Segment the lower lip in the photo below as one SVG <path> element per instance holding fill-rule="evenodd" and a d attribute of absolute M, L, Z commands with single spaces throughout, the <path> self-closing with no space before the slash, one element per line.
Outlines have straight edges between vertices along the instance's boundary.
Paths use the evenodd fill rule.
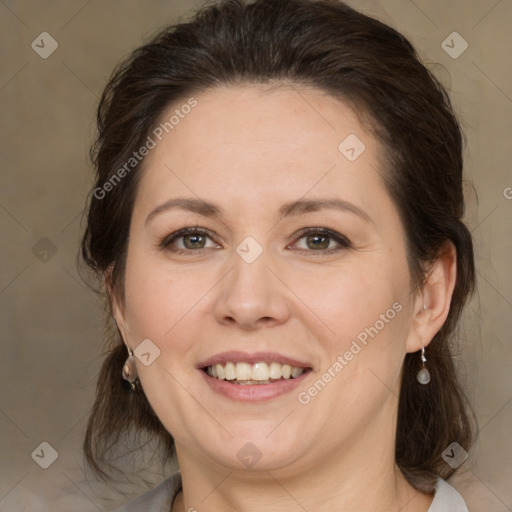
<path fill-rule="evenodd" d="M 231 384 L 229 381 L 217 379 L 209 376 L 205 371 L 199 370 L 206 382 L 212 390 L 232 400 L 246 402 L 257 402 L 271 399 L 292 391 L 298 387 L 312 370 L 308 369 L 298 377 L 293 379 L 285 379 L 268 384 Z"/>

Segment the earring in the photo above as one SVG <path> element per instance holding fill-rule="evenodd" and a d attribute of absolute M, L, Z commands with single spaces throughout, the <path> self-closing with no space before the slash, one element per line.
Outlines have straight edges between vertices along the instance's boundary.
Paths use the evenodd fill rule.
<path fill-rule="evenodd" d="M 424 364 L 428 361 L 427 360 L 425 356 L 425 349 L 423 346 L 421 350 L 421 355 L 422 367 L 419 371 L 417 375 L 417 379 L 419 383 L 423 385 L 427 385 L 430 382 L 431 378 L 430 374 L 428 370 Z"/>
<path fill-rule="evenodd" d="M 122 370 L 122 378 L 129 383 L 133 391 L 135 388 L 135 384 L 134 384 L 137 379 L 137 372 L 135 360 L 132 350 L 128 348 L 129 355 L 124 364 Z"/>

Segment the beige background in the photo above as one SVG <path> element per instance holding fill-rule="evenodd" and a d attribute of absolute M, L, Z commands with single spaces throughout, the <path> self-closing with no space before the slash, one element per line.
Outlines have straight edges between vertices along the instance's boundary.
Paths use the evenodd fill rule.
<path fill-rule="evenodd" d="M 92 401 L 102 339 L 102 312 L 100 302 L 79 279 L 74 263 L 81 231 L 81 215 L 92 177 L 86 154 L 94 133 L 94 112 L 99 96 L 115 63 L 160 27 L 193 8 L 199 2 L 126 0 L 53 1 L 1 0 L 0 4 L 1 62 L 0 74 L 1 172 L 0 201 L 0 316 L 1 320 L 0 395 L 0 511 L 67 511 L 110 510 L 163 478 L 162 468 L 148 469 L 107 487 L 84 473 L 80 449 L 86 417 Z M 511 30 L 512 4 L 509 0 L 405 0 L 351 1 L 352 5 L 397 27 L 412 40 L 425 60 L 449 88 L 467 136 L 467 175 L 475 188 L 468 187 L 468 221 L 477 243 L 478 293 L 468 310 L 460 353 L 466 368 L 469 391 L 477 411 L 481 430 L 479 442 L 455 483 L 474 511 L 501 512 L 512 510 L 512 444 L 510 437 L 512 414 L 512 346 L 510 342 L 512 303 L 510 256 L 512 252 L 512 198 L 511 160 L 512 102 Z M 455 30 L 470 44 L 467 50 L 455 60 L 444 51 L 440 43 Z M 40 468 L 30 455 L 45 440 L 58 452 L 58 459 L 47 469 Z M 45 30 L 58 42 L 58 49 L 47 59 L 42 59 L 30 45 Z"/>

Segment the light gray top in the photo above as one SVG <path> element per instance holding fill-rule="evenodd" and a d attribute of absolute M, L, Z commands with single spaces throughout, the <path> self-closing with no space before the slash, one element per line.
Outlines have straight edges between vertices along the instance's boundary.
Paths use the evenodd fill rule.
<path fill-rule="evenodd" d="M 116 509 L 114 512 L 170 512 L 173 500 L 181 489 L 181 474 L 178 472 L 167 478 L 154 488 L 136 499 Z M 439 479 L 437 483 L 434 499 L 428 512 L 469 512 L 464 500 L 456 490 L 443 480 Z"/>

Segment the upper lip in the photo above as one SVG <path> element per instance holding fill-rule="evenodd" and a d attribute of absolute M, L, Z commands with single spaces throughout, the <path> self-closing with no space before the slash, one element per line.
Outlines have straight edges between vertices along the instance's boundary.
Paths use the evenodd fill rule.
<path fill-rule="evenodd" d="M 245 362 L 250 364 L 254 364 L 260 362 L 277 362 L 283 365 L 287 364 L 293 367 L 306 368 L 311 368 L 310 364 L 286 356 L 275 352 L 261 352 L 249 353 L 238 351 L 230 351 L 217 354 L 197 364 L 197 368 L 201 369 L 217 364 L 221 364 L 225 365 L 228 362 Z"/>

